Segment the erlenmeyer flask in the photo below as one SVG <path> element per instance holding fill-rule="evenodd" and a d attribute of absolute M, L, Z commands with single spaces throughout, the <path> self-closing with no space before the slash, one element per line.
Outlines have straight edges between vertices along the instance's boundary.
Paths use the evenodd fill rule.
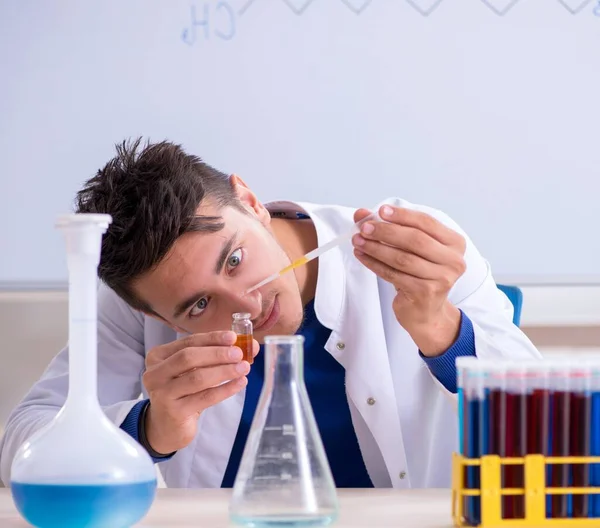
<path fill-rule="evenodd" d="M 52 421 L 28 439 L 19 449 L 12 464 L 10 485 L 13 499 L 18 510 L 27 521 L 38 528 L 91 528 L 102 527 L 121 528 L 130 527 L 144 517 L 152 504 L 156 491 L 156 472 L 152 460 L 143 448 L 108 419 L 99 404 L 97 392 L 97 268 L 99 263 L 102 235 L 112 220 L 109 215 L 75 214 L 60 218 L 57 227 L 62 230 L 66 238 L 67 260 L 69 275 L 69 384 L 66 402 Z"/>
<path fill-rule="evenodd" d="M 236 523 L 252 527 L 285 526 L 324 526 L 334 521 L 338 514 L 338 503 L 335 485 L 305 386 L 303 372 L 303 336 L 270 336 L 265 338 L 265 380 L 234 485 L 230 509 L 231 520 Z"/>

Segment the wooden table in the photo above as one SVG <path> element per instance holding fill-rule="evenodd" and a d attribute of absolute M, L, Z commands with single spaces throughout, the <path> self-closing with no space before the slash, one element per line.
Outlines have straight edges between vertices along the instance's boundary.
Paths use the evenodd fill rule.
<path fill-rule="evenodd" d="M 333 528 L 451 528 L 450 490 L 414 490 L 370 489 L 368 490 L 339 490 L 340 516 Z M 157 489 L 157 496 L 150 511 L 138 528 L 196 528 L 201 527 L 212 528 L 231 527 L 228 517 L 228 506 L 231 490 L 219 489 L 163 489 Z M 0 489 L 0 528 L 24 528 L 30 526 L 19 515 L 15 507 L 9 489 Z"/>

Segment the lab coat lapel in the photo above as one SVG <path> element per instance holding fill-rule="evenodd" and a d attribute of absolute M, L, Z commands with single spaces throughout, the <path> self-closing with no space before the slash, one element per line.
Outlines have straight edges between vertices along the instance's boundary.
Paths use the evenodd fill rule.
<path fill-rule="evenodd" d="M 239 426 L 243 409 L 246 391 L 244 390 L 220 403 L 205 410 L 200 417 L 198 425 L 198 431 L 195 441 L 190 445 L 194 452 L 194 458 L 192 465 L 196 471 L 191 474 L 188 487 L 220 487 L 227 467 Z"/>
<path fill-rule="evenodd" d="M 347 242 L 319 257 L 319 270 L 315 303 L 315 311 L 322 324 L 333 330 L 325 348 L 346 370 L 346 388 L 348 397 L 359 412 L 377 444 L 386 464 L 392 484 L 406 487 L 410 485 L 408 477 L 400 482 L 399 473 L 406 467 L 397 401 L 390 369 L 377 280 L 376 275 L 362 265 L 353 255 L 351 244 Z M 319 237 L 319 244 L 323 244 L 335 235 L 327 232 L 316 210 L 311 212 Z M 363 436 L 360 429 L 361 424 L 355 423 L 355 429 L 360 443 Z M 367 467 L 369 469 L 368 450 L 362 450 Z M 338 227 L 338 233 L 347 230 L 348 226 Z M 332 224 L 328 220 L 327 229 Z"/>

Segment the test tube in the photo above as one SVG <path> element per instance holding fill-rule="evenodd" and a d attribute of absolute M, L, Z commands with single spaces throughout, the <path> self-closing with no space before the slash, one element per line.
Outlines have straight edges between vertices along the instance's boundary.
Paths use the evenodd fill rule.
<path fill-rule="evenodd" d="M 488 422 L 489 454 L 493 454 L 504 458 L 506 449 L 505 446 L 506 437 L 505 433 L 506 415 L 506 400 L 505 396 L 506 384 L 506 371 L 507 365 L 505 361 L 500 361 L 492 364 L 487 379 L 487 394 L 489 413 Z"/>
<path fill-rule="evenodd" d="M 470 356 L 461 356 L 456 359 L 457 381 L 458 413 L 458 445 L 460 454 L 467 458 L 468 454 L 469 422 L 470 415 L 467 406 L 468 402 L 465 397 L 465 390 L 469 388 L 468 381 L 468 377 L 469 371 L 477 361 L 477 358 Z M 463 501 L 463 508 L 465 519 L 473 520 L 473 497 L 465 497 Z M 473 471 L 471 467 L 464 467 L 463 480 L 465 489 L 470 484 L 473 479 L 471 475 Z"/>
<path fill-rule="evenodd" d="M 468 458 L 480 458 L 484 452 L 483 442 L 487 444 L 487 430 L 486 381 L 488 363 L 480 360 L 476 360 L 468 364 L 465 374 L 463 393 L 464 403 L 463 409 L 464 433 L 463 441 L 464 445 L 464 455 Z M 465 520 L 471 526 L 478 526 L 481 521 L 481 497 L 467 497 L 465 503 Z M 480 489 L 480 468 L 476 466 L 468 466 L 466 470 L 466 489 Z M 487 452 L 487 445 L 484 451 Z"/>
<path fill-rule="evenodd" d="M 237 337 L 235 345 L 241 349 L 243 353 L 243 360 L 247 361 L 249 364 L 253 364 L 254 359 L 253 350 L 253 325 L 249 313 L 234 313 L 232 317 L 232 330 L 236 333 Z"/>
<path fill-rule="evenodd" d="M 591 380 L 591 368 L 589 363 L 585 361 L 578 361 L 573 363 L 570 369 L 570 443 L 570 455 L 576 457 L 590 456 L 591 415 L 592 407 Z M 576 463 L 571 465 L 572 487 L 590 487 L 590 468 L 589 464 Z M 572 497 L 572 518 L 587 518 L 589 514 L 589 495 L 575 494 Z"/>
<path fill-rule="evenodd" d="M 477 361 L 477 358 L 470 356 L 461 356 L 456 359 L 457 383 L 458 413 L 458 423 L 459 421 L 458 433 L 459 437 L 458 442 L 460 453 L 464 455 L 466 454 L 464 441 L 465 435 L 465 423 L 464 419 L 465 413 L 465 404 L 464 391 L 466 383 L 467 373 L 472 364 Z"/>
<path fill-rule="evenodd" d="M 590 360 L 591 366 L 591 373 L 590 384 L 592 404 L 591 414 L 590 447 L 590 456 L 600 456 L 600 359 L 596 357 Z M 595 494 L 591 496 L 590 505 L 590 517 L 600 517 L 600 494 Z M 591 468 L 591 487 L 600 487 L 600 464 L 593 464 Z"/>
<path fill-rule="evenodd" d="M 509 363 L 506 372 L 505 408 L 504 443 L 504 457 L 525 457 L 527 446 L 527 373 L 523 363 Z M 524 495 L 509 495 L 503 497 L 503 519 L 522 519 L 525 515 L 525 506 Z M 505 465 L 503 473 L 503 488 L 524 488 L 524 465 Z"/>
<path fill-rule="evenodd" d="M 550 387 L 548 362 L 544 360 L 532 360 L 524 364 L 527 380 L 527 454 L 538 454 L 549 457 L 550 447 Z M 550 496 L 547 496 L 546 503 L 547 516 L 549 517 L 550 507 Z M 546 482 L 550 482 L 550 465 L 546 469 Z"/>
<path fill-rule="evenodd" d="M 458 417 L 458 448 L 461 455 L 466 456 L 466 444 L 464 439 L 466 438 L 465 430 L 466 424 L 465 419 L 466 405 L 464 396 L 464 392 L 466 383 L 466 373 L 469 363 L 475 358 L 461 356 L 456 359 L 457 383 Z M 463 502 L 463 511 L 467 512 L 468 506 L 467 497 Z M 465 467 L 462 477 L 464 483 L 466 484 L 467 480 L 467 472 Z"/>
<path fill-rule="evenodd" d="M 569 445 L 570 405 L 571 400 L 569 395 L 570 385 L 570 377 L 569 373 L 570 363 L 564 360 L 554 359 L 550 362 L 550 434 L 551 438 L 550 447 L 550 457 L 567 457 L 570 451 Z M 555 463 L 550 466 L 550 476 L 548 487 L 569 487 L 569 465 L 562 463 Z M 550 518 L 568 518 L 568 495 L 550 495 Z"/>
<path fill-rule="evenodd" d="M 548 365 L 546 361 L 539 360 L 524 363 L 524 367 L 526 372 L 527 388 L 527 421 L 526 425 L 527 429 L 527 454 L 539 454 L 547 456 L 549 451 L 549 437 L 548 433 L 549 427 L 549 380 Z"/>

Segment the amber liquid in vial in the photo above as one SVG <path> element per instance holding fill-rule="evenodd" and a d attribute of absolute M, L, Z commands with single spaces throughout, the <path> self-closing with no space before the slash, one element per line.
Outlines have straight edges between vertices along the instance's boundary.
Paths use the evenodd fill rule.
<path fill-rule="evenodd" d="M 247 361 L 249 364 L 253 364 L 253 334 L 238 334 L 237 339 L 235 345 L 241 349 L 243 353 L 243 360 Z"/>

